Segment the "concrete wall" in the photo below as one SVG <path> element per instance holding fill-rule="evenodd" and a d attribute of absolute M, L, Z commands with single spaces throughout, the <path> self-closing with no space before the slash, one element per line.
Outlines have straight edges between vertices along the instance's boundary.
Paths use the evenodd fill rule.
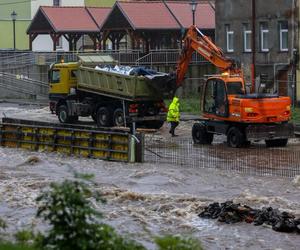
<path fill-rule="evenodd" d="M 12 49 L 14 45 L 13 42 L 13 25 L 12 21 L 8 20 L 0 20 L 0 49 Z M 15 22 L 16 26 L 16 37 L 15 35 L 16 43 L 16 48 L 21 50 L 28 49 L 29 44 L 28 43 L 28 37 L 26 33 L 27 28 L 30 22 L 28 19 L 28 21 L 24 20 L 19 20 Z"/>
<path fill-rule="evenodd" d="M 272 79 L 274 75 L 274 64 L 290 64 L 290 62 L 293 57 L 293 50 L 294 46 L 293 32 L 295 29 L 295 24 L 292 19 L 293 4 L 293 0 L 256 0 L 256 36 L 255 40 L 256 48 L 256 58 L 257 68 L 256 77 L 261 73 L 267 73 L 270 79 Z M 252 59 L 252 52 L 244 52 L 243 43 L 243 24 L 248 24 L 250 29 L 252 28 L 251 19 L 252 15 L 251 0 L 216 0 L 216 43 L 224 50 L 225 54 L 241 62 L 245 71 L 246 81 L 250 81 L 250 66 Z M 278 22 L 288 20 L 288 37 L 289 49 L 286 53 L 279 50 L 279 35 Z M 260 48 L 260 22 L 264 22 L 268 23 L 269 33 L 269 52 L 262 52 Z M 230 25 L 230 30 L 234 31 L 234 52 L 230 53 L 226 53 L 226 36 L 225 25 Z"/>

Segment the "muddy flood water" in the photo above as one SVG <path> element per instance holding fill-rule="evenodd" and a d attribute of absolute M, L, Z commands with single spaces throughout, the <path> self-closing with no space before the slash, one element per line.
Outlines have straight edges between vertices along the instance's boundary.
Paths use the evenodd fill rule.
<path fill-rule="evenodd" d="M 223 224 L 214 220 L 200 219 L 198 215 L 206 205 L 212 202 L 222 202 L 230 199 L 257 208 L 271 206 L 291 213 L 300 217 L 300 184 L 294 183 L 292 178 L 269 176 L 263 176 L 227 171 L 219 169 L 167 163 L 158 164 L 156 163 L 128 164 L 66 156 L 54 153 L 32 152 L 19 149 L 0 148 L 0 217 L 4 219 L 9 226 L 8 231 L 12 233 L 18 230 L 34 226 L 39 229 L 43 229 L 45 225 L 35 218 L 36 208 L 35 198 L 53 182 L 57 182 L 73 178 L 75 172 L 94 174 L 94 184 L 93 188 L 99 190 L 107 200 L 106 204 L 93 204 L 105 214 L 105 221 L 113 226 L 121 233 L 138 240 L 150 249 L 155 249 L 153 242 L 153 237 L 164 234 L 175 234 L 192 235 L 201 241 L 205 249 L 299 249 L 300 243 L 300 234 L 293 234 L 279 233 L 266 226 L 255 226 L 247 223 Z M 56 121 L 56 117 L 50 115 L 48 109 L 34 106 L 25 106 L 2 104 L 0 108 L 1 116 L 52 121 Z M 178 129 L 182 137 L 189 136 L 189 124 L 183 123 Z M 294 141 L 286 150 L 298 150 L 298 143 Z M 163 139 L 165 127 L 161 131 Z"/>

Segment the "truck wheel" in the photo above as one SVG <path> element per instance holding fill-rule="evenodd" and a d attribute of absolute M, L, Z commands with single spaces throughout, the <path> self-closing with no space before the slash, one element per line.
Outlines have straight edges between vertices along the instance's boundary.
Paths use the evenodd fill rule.
<path fill-rule="evenodd" d="M 113 125 L 116 126 L 121 127 L 119 126 L 124 126 L 124 117 L 123 110 L 120 108 L 119 108 L 115 110 L 113 116 Z"/>
<path fill-rule="evenodd" d="M 192 137 L 195 144 L 211 144 L 213 140 L 213 134 L 208 132 L 207 131 L 205 125 L 204 125 L 200 123 L 195 123 L 192 128 Z"/>
<path fill-rule="evenodd" d="M 77 121 L 78 121 L 78 116 L 69 116 L 68 114 L 68 110 L 66 105 L 60 105 L 58 108 L 58 113 L 57 113 L 59 121 L 62 123 L 73 123 Z"/>
<path fill-rule="evenodd" d="M 285 139 L 281 139 L 265 140 L 265 142 L 267 147 L 285 147 L 287 145 L 288 141 L 288 140 L 286 137 Z"/>
<path fill-rule="evenodd" d="M 100 127 L 107 127 L 111 126 L 111 115 L 110 110 L 106 107 L 100 107 L 97 112 L 96 117 L 97 126 Z"/>
<path fill-rule="evenodd" d="M 231 147 L 235 148 L 239 148 L 245 145 L 245 137 L 241 130 L 240 129 L 236 127 L 231 127 L 233 128 L 230 128 L 227 134 L 227 144 Z"/>
<path fill-rule="evenodd" d="M 57 113 L 59 121 L 62 123 L 66 123 L 70 122 L 69 119 L 67 106 L 65 105 L 60 105 L 58 108 L 58 113 Z"/>

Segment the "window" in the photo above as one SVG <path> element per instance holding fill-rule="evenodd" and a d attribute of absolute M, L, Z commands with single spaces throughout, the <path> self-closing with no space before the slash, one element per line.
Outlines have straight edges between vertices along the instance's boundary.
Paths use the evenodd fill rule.
<path fill-rule="evenodd" d="M 268 24 L 265 22 L 264 22 L 260 24 L 260 48 L 262 52 L 268 52 L 269 50 L 269 33 Z"/>
<path fill-rule="evenodd" d="M 227 52 L 234 52 L 234 46 L 233 41 L 234 35 L 234 31 L 230 30 L 230 25 L 225 25 L 226 35 L 226 48 Z"/>
<path fill-rule="evenodd" d="M 58 48 L 62 48 L 62 37 L 61 36 L 57 39 L 56 43 L 56 45 Z"/>
<path fill-rule="evenodd" d="M 251 46 L 251 40 L 252 32 L 249 28 L 249 24 L 244 24 L 243 27 L 243 32 L 244 48 L 244 52 L 250 52 L 252 51 Z"/>
<path fill-rule="evenodd" d="M 243 86 L 242 88 L 242 83 L 240 82 L 228 82 L 227 85 L 227 91 L 228 95 L 243 95 L 244 93 Z"/>
<path fill-rule="evenodd" d="M 228 115 L 228 102 L 226 92 L 225 84 L 223 81 L 216 79 L 209 79 L 206 85 L 204 97 L 204 112 L 214 114 L 218 116 L 227 117 Z"/>
<path fill-rule="evenodd" d="M 60 0 L 53 0 L 53 6 L 60 6 Z"/>
<path fill-rule="evenodd" d="M 51 83 L 59 83 L 60 81 L 60 70 L 52 70 L 51 72 L 50 70 L 49 81 Z"/>
<path fill-rule="evenodd" d="M 77 70 L 71 70 L 70 75 L 71 80 L 72 79 L 76 79 L 77 77 Z"/>
<path fill-rule="evenodd" d="M 280 51 L 288 51 L 288 22 L 286 21 L 282 21 L 280 22 L 279 23 L 279 37 Z"/>

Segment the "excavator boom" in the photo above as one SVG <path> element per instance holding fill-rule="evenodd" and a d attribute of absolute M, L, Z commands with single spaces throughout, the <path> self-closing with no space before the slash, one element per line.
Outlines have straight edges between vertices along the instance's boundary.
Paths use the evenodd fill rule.
<path fill-rule="evenodd" d="M 205 36 L 196 26 L 191 26 L 188 30 L 186 35 L 184 39 L 184 46 L 181 53 L 177 66 L 176 73 L 176 83 L 177 87 L 181 87 L 185 75 L 192 57 L 193 52 L 195 51 L 201 55 L 207 60 L 217 67 L 222 73 L 227 72 L 230 74 L 242 75 L 241 69 L 236 67 L 235 61 L 229 58 L 225 57 L 221 49 L 214 44 L 209 37 Z"/>

